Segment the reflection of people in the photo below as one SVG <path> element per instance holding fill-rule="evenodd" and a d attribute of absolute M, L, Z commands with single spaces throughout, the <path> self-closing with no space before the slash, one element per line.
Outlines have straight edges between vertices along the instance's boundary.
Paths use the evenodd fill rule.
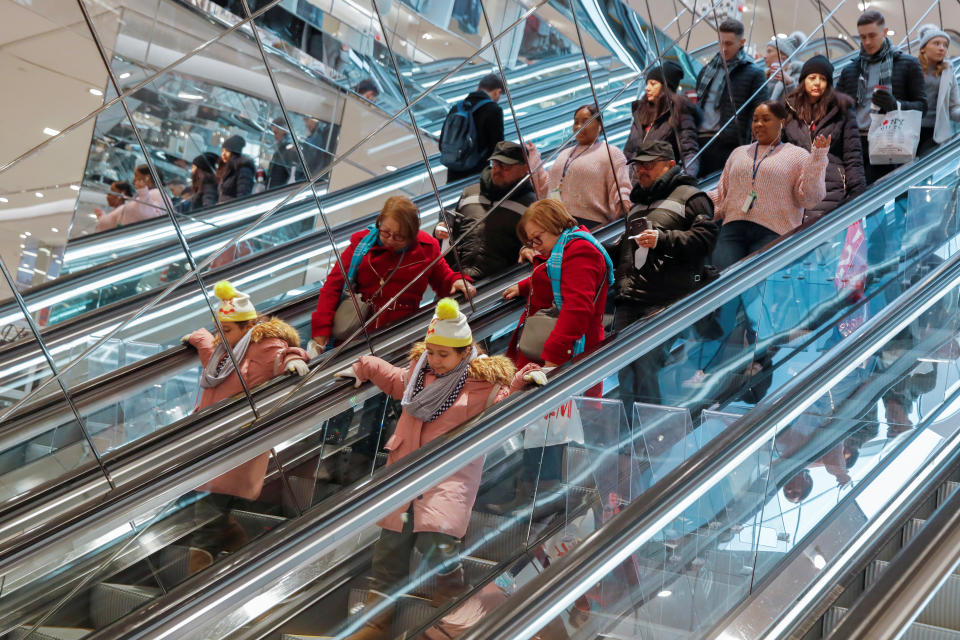
<path fill-rule="evenodd" d="M 455 149 L 458 159 L 469 159 L 470 166 L 447 167 L 447 183 L 473 176 L 482 172 L 497 142 L 504 140 L 503 109 L 497 104 L 505 89 L 499 74 L 492 73 L 481 78 L 475 91 L 470 93 L 448 113 L 445 124 L 458 122 L 451 114 L 461 109 L 466 111 L 467 117 L 472 118 L 476 133 L 476 140 L 470 140 L 468 135 L 461 135 L 455 138 L 456 143 L 470 146 L 460 146 Z M 442 131 L 438 143 L 442 153 L 450 151 L 452 132 L 448 130 Z M 458 125 L 458 130 L 463 134 L 467 133 L 463 126 Z"/>
<path fill-rule="evenodd" d="M 525 381 L 544 383 L 547 378 L 532 365 L 518 372 L 507 357 L 480 355 L 466 318 L 454 300 L 446 298 L 439 302 L 423 343 L 414 344 L 409 367 L 400 368 L 374 356 L 363 356 L 351 367 L 337 375 L 372 382 L 393 398 L 402 399 L 403 409 L 394 434 L 384 446 L 389 452 L 387 465 L 393 464 L 435 439 L 439 438 L 524 386 Z M 410 575 L 411 556 L 416 549 L 421 558 L 417 574 L 433 574 L 431 599 L 439 605 L 461 594 L 467 586 L 460 558 L 462 544 L 479 488 L 484 460 L 478 459 L 468 464 L 414 500 L 395 510 L 377 524 L 383 529 L 373 551 L 371 583 L 366 606 L 382 605 L 388 590 L 404 583 Z M 349 637 L 353 640 L 387 638 L 394 608 L 386 606 L 381 613 L 373 615 L 364 628 Z"/>
<path fill-rule="evenodd" d="M 516 264 L 521 245 L 516 233 L 516 227 L 523 213 L 536 199 L 529 181 L 517 186 L 529 173 L 523 149 L 519 144 L 502 140 L 496 146 L 488 167 L 482 173 L 479 182 L 465 188 L 451 216 L 453 228 L 451 232 L 442 221 L 433 232 L 436 237 L 443 240 L 453 237 L 458 243 L 459 260 L 465 274 L 476 280 L 497 275 Z M 448 255 L 447 260 L 453 267 L 453 257 Z"/>
<path fill-rule="evenodd" d="M 473 295 L 475 288 L 464 280 L 461 274 L 452 271 L 443 259 L 433 261 L 441 254 L 438 240 L 419 229 L 419 213 L 415 203 L 403 196 L 394 196 L 387 199 L 374 225 L 352 234 L 349 245 L 341 255 L 342 264 L 348 271 L 345 278 L 339 264 L 334 264 L 320 292 L 317 307 L 312 316 L 310 354 L 321 353 L 330 340 L 336 311 L 342 301 L 348 305 L 346 282 L 350 280 L 354 292 L 373 307 L 371 314 L 384 306 L 405 287 L 405 291 L 372 322 L 370 329 L 384 327 L 414 313 L 418 308 L 428 285 L 440 295 L 451 295 L 457 292 Z"/>
<path fill-rule="evenodd" d="M 224 202 L 249 195 L 253 192 L 256 170 L 254 161 L 241 153 L 245 145 L 245 139 L 237 134 L 226 139 L 223 143 L 220 158 L 221 162 L 217 172 L 217 179 L 219 186 L 219 197 L 218 202 Z"/>
<path fill-rule="evenodd" d="M 93 210 L 97 217 L 96 231 L 103 231 L 157 217 L 163 214 L 165 210 L 162 197 L 155 185 L 148 166 L 144 164 L 135 167 L 133 183 L 136 193 L 134 198 L 128 199 L 107 214 L 98 208 Z M 108 194 L 108 204 L 111 198 Z"/>
<path fill-rule="evenodd" d="M 268 167 L 266 188 L 273 189 L 289 184 L 302 176 L 298 155 L 292 139 L 285 127 L 284 117 L 280 116 L 272 121 L 271 129 L 277 146 Z"/>
<path fill-rule="evenodd" d="M 373 103 L 377 102 L 380 92 L 376 83 L 371 78 L 367 78 L 360 81 L 356 87 L 355 92 L 365 99 Z"/>
<path fill-rule="evenodd" d="M 207 152 L 194 157 L 191 168 L 192 193 L 190 210 L 195 211 L 216 205 L 219 197 L 216 176 L 219 158 L 215 153 Z"/>
<path fill-rule="evenodd" d="M 313 118 L 306 118 L 305 125 L 309 135 L 303 140 L 303 155 L 310 180 L 316 178 L 319 173 L 329 165 L 332 160 L 333 156 L 327 149 L 327 131 L 330 124 L 324 122 L 322 127 L 320 120 Z"/>
<path fill-rule="evenodd" d="M 563 202 L 565 209 L 580 223 L 589 229 L 623 217 L 630 206 L 629 196 L 631 185 L 624 155 L 621 150 L 599 139 L 602 128 L 601 118 L 594 104 L 578 107 L 574 114 L 573 128 L 577 145 L 559 152 L 549 172 L 538 171 L 534 176 L 538 197 L 543 198 L 549 197 Z M 531 146 L 531 167 L 540 165 L 539 155 Z"/>

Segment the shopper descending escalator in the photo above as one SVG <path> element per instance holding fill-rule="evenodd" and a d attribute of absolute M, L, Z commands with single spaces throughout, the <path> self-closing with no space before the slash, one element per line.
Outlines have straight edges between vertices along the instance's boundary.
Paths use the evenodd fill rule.
<path fill-rule="evenodd" d="M 135 168 L 133 178 L 133 186 L 136 191 L 135 195 L 107 213 L 99 209 L 93 209 L 97 219 L 96 231 L 104 231 L 150 219 L 163 215 L 166 211 L 161 193 L 155 184 L 147 164 L 142 164 Z"/>
<path fill-rule="evenodd" d="M 464 189 L 456 206 L 434 230 L 434 235 L 442 241 L 451 239 L 457 243 L 457 256 L 464 273 L 476 281 L 498 275 L 516 265 L 522 245 L 517 236 L 516 229 L 525 209 L 537 199 L 530 181 L 524 181 L 529 172 L 523 146 L 509 141 L 500 141 L 496 146 L 488 167 L 483 170 L 479 182 Z M 453 254 L 446 254 L 447 261 L 453 268 L 459 263 Z"/>
<path fill-rule="evenodd" d="M 816 55 L 805 62 L 799 74 L 797 88 L 787 96 L 784 102 L 789 115 L 783 129 L 785 141 L 812 152 L 816 136 L 828 136 L 831 140 L 827 156 L 828 162 L 825 177 L 826 194 L 819 204 L 804 209 L 803 223 L 807 223 L 816 220 L 829 213 L 848 200 L 860 194 L 866 189 L 861 144 L 853 99 L 845 94 L 835 91 L 833 87 L 833 66 L 825 56 Z"/>
<path fill-rule="evenodd" d="M 280 115 L 271 122 L 271 129 L 276 147 L 267 170 L 266 189 L 275 189 L 299 180 L 303 180 L 303 171 L 300 164 L 298 153 L 291 136 L 287 131 L 285 120 Z"/>
<path fill-rule="evenodd" d="M 883 114 L 897 110 L 915 110 L 925 114 L 928 108 L 923 71 L 918 60 L 895 47 L 887 36 L 889 30 L 886 26 L 884 16 L 878 11 L 871 9 L 862 13 L 857 20 L 857 30 L 861 46 L 859 55 L 842 69 L 836 85 L 836 89 L 854 98 L 864 162 L 867 186 L 897 167 L 895 164 L 870 164 L 869 159 L 869 147 L 867 135 L 871 125 L 871 113 Z"/>
<path fill-rule="evenodd" d="M 633 120 L 631 130 L 623 151 L 628 162 L 635 156 L 641 144 L 661 141 L 668 142 L 673 149 L 673 154 L 688 176 L 698 176 L 699 160 L 694 159 L 699 149 L 698 131 L 702 120 L 702 114 L 697 106 L 684 96 L 676 93 L 684 74 L 682 67 L 675 62 L 667 60 L 659 67 L 655 67 L 647 72 L 644 98 L 632 103 Z"/>
<path fill-rule="evenodd" d="M 196 349 L 203 368 L 200 375 L 199 396 L 195 411 L 199 411 L 226 399 L 243 395 L 245 386 L 249 390 L 280 375 L 289 374 L 303 376 L 307 374 L 309 355 L 299 347 L 300 339 L 295 329 L 281 319 L 259 316 L 248 295 L 240 292 L 228 281 L 219 281 L 212 291 L 218 300 L 217 318 L 227 343 L 223 343 L 219 334 L 202 328 L 183 337 L 181 342 Z M 201 528 L 190 538 L 192 570 L 201 569 L 221 552 L 235 551 L 247 541 L 245 531 L 228 513 L 243 500 L 252 501 L 258 499 L 264 486 L 270 455 L 268 451 L 205 484 L 197 489 L 214 494 L 203 502 L 215 508 L 221 515 Z M 206 563 L 201 557 L 209 553 Z"/>
<path fill-rule="evenodd" d="M 576 144 L 561 151 L 548 172 L 542 169 L 541 158 L 535 147 L 529 142 L 530 165 L 539 169 L 532 175 L 539 199 L 550 198 L 562 202 L 566 211 L 576 219 L 577 223 L 591 229 L 623 217 L 630 208 L 629 196 L 631 185 L 624 155 L 622 151 L 600 139 L 602 131 L 602 118 L 594 104 L 579 106 L 574 113 L 573 128 Z"/>
<path fill-rule="evenodd" d="M 218 185 L 216 176 L 220 158 L 214 153 L 206 152 L 196 156 L 193 160 L 191 168 L 191 176 L 192 194 L 186 211 L 199 211 L 216 205 L 219 198 Z"/>
<path fill-rule="evenodd" d="M 455 301 L 446 297 L 437 304 L 435 316 L 429 324 L 424 341 L 413 346 L 408 367 L 397 367 L 375 356 L 362 356 L 353 366 L 336 374 L 341 377 L 355 379 L 357 385 L 369 380 L 393 398 L 402 400 L 402 412 L 395 431 L 386 444 L 390 466 L 437 438 L 444 437 L 463 423 L 530 383 L 545 384 L 546 376 L 533 364 L 518 371 L 507 357 L 483 355 L 474 341 L 468 322 Z M 385 639 L 394 637 L 390 630 L 394 608 L 388 603 L 392 592 L 411 586 L 408 582 L 413 575 L 413 591 L 440 605 L 465 593 L 468 586 L 461 560 L 462 544 L 480 484 L 483 458 L 471 462 L 414 500 L 403 505 L 377 523 L 383 530 L 374 548 L 367 606 L 376 611 L 363 627 L 349 637 L 353 640 Z M 411 568 L 415 549 L 419 554 L 419 565 Z"/>
<path fill-rule="evenodd" d="M 919 61 L 923 70 L 927 104 L 927 111 L 922 120 L 918 155 L 925 155 L 952 136 L 955 130 L 954 122 L 960 122 L 960 94 L 956 77 L 951 62 L 945 58 L 951 44 L 950 35 L 932 23 L 920 27 L 918 33 L 920 40 Z"/>
<path fill-rule="evenodd" d="M 720 229 L 713 219 L 714 205 L 708 195 L 700 190 L 694 178 L 684 174 L 676 164 L 673 147 L 665 141 L 642 142 L 630 163 L 634 167 L 638 181 L 630 195 L 634 205 L 627 217 L 625 231 L 619 238 L 613 255 L 616 266 L 614 291 L 616 306 L 613 329 L 620 331 L 652 312 L 669 304 L 702 286 L 708 278 L 707 264 Z M 667 358 L 666 350 L 658 347 L 621 370 L 618 375 L 618 394 L 628 411 L 634 402 L 661 403 L 658 375 Z"/>
<path fill-rule="evenodd" d="M 802 63 L 794 58 L 788 62 L 787 60 L 807 38 L 803 32 L 797 31 L 786 37 L 776 37 L 767 43 L 763 58 L 766 66 L 766 78 L 774 78 L 769 81 L 770 99 L 781 100 L 797 88 Z"/>
<path fill-rule="evenodd" d="M 505 90 L 500 75 L 491 73 L 481 79 L 476 90 L 470 93 L 461 101 L 455 104 L 447 114 L 442 127 L 438 145 L 442 162 L 447 168 L 447 184 L 480 174 L 487 165 L 487 161 L 494 151 L 495 145 L 504 139 L 503 110 L 497 103 Z"/>
<path fill-rule="evenodd" d="M 110 184 L 109 189 L 106 194 L 106 200 L 108 205 L 111 209 L 111 213 L 135 197 L 135 190 L 129 181 L 115 181 Z M 98 220 L 105 215 L 102 209 L 98 208 L 94 208 L 94 213 Z"/>
<path fill-rule="evenodd" d="M 769 98 L 769 84 L 764 86 L 765 79 L 763 69 L 749 58 L 744 49 L 746 43 L 744 25 L 735 19 L 722 21 L 718 28 L 718 42 L 721 49 L 700 72 L 697 79 L 697 91 L 698 105 L 705 115 L 700 127 L 700 148 L 704 150 L 700 160 L 699 175 L 707 176 L 722 169 L 725 162 L 735 148 L 749 142 L 752 116 L 756 106 Z"/>
<path fill-rule="evenodd" d="M 219 187 L 219 202 L 221 203 L 250 195 L 253 191 L 256 177 L 256 166 L 253 159 L 241 153 L 246 144 L 245 139 L 237 134 L 226 139 L 223 143 L 220 156 L 220 164 L 216 175 Z"/>

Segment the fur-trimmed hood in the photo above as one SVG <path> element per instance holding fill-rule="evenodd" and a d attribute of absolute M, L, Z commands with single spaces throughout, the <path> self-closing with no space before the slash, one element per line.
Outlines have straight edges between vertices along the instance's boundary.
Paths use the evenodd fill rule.
<path fill-rule="evenodd" d="M 251 342 L 258 343 L 266 339 L 273 338 L 278 338 L 287 342 L 290 347 L 300 347 L 300 339 L 296 330 L 289 324 L 275 317 L 273 317 L 254 326 L 251 330 Z"/>
<path fill-rule="evenodd" d="M 468 376 L 473 379 L 494 384 L 509 386 L 512 382 L 517 370 L 512 360 L 504 356 L 489 356 L 484 354 L 477 357 L 470 363 Z M 427 345 L 423 342 L 418 342 L 412 348 L 410 354 L 411 361 L 415 363 L 425 351 Z"/>

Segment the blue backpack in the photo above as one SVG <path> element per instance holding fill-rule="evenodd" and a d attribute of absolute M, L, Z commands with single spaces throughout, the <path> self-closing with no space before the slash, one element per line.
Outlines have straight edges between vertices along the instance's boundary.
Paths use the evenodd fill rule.
<path fill-rule="evenodd" d="M 441 162 L 449 169 L 456 171 L 466 171 L 474 168 L 485 160 L 477 144 L 477 128 L 473 115 L 482 106 L 493 101 L 486 97 L 468 108 L 466 100 L 459 102 L 448 112 L 442 128 L 440 148 Z"/>

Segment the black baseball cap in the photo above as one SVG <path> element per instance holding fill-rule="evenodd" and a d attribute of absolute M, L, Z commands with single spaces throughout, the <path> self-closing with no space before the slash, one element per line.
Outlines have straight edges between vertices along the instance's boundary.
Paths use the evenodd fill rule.
<path fill-rule="evenodd" d="M 663 141 L 652 141 L 641 143 L 637 150 L 636 154 L 627 164 L 651 162 L 659 160 L 676 160 L 672 146 L 669 142 Z"/>
<path fill-rule="evenodd" d="M 501 141 L 496 144 L 493 154 L 489 158 L 490 161 L 496 160 L 506 165 L 514 165 L 522 163 L 526 161 L 522 147 L 517 143 L 509 141 Z"/>

